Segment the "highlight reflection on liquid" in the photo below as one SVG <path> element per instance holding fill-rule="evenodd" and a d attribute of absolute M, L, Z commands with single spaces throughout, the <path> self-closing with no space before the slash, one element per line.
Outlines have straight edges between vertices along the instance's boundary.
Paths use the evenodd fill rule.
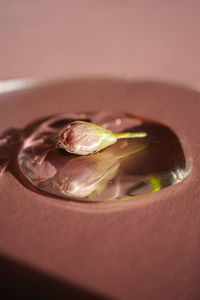
<path fill-rule="evenodd" d="M 129 199 L 141 195 L 154 192 L 173 184 L 177 183 L 186 177 L 190 170 L 190 166 L 186 166 L 186 162 L 181 145 L 176 135 L 168 128 L 160 124 L 139 118 L 129 114 L 105 112 L 97 112 L 99 113 L 77 114 L 61 114 L 50 117 L 32 128 L 24 139 L 17 159 L 19 167 L 23 174 L 32 185 L 36 187 L 38 192 L 44 191 L 50 194 L 64 198 L 81 201 L 93 201 L 120 200 Z M 115 144 L 108 148 L 96 154 L 87 156 L 79 156 L 56 150 L 56 142 L 59 130 L 73 120 L 85 120 L 93 123 L 98 124 L 115 132 L 135 132 L 142 131 L 148 134 L 146 138 L 120 140 Z"/>

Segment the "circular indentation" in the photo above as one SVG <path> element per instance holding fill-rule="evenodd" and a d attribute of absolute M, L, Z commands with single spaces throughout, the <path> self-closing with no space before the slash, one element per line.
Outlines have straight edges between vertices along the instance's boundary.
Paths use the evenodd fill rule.
<path fill-rule="evenodd" d="M 138 199 L 140 195 L 152 193 L 183 180 L 189 172 L 190 168 L 187 164 L 181 144 L 178 138 L 172 130 L 161 124 L 126 113 L 107 112 L 71 114 L 59 114 L 37 123 L 30 131 L 28 136 L 24 140 L 23 144 L 19 152 L 18 161 L 19 167 L 23 174 L 34 187 L 40 192 L 46 192 L 54 196 L 77 201 L 97 202 L 114 200 L 119 201 L 130 199 Z M 144 138 L 124 139 L 96 154 L 85 156 L 79 156 L 70 154 L 64 151 L 58 151 L 56 148 L 56 142 L 60 129 L 73 120 L 82 120 L 94 123 L 102 126 L 115 132 L 146 132 L 147 136 Z"/>

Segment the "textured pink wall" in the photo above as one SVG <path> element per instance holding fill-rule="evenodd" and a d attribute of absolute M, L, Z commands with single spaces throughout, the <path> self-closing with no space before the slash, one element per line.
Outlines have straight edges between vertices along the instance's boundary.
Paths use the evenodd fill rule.
<path fill-rule="evenodd" d="M 124 81 L 100 80 L 74 80 L 70 81 L 55 82 L 51 85 L 40 86 L 33 89 L 0 95 L 0 132 L 9 128 L 22 128 L 34 120 L 63 111 L 82 111 L 125 108 L 130 112 L 165 123 L 176 132 L 185 149 L 189 148 L 189 152 L 193 160 L 193 167 L 190 175 L 180 183 L 134 201 L 94 204 L 73 202 L 60 200 L 33 192 L 23 185 L 18 178 L 6 172 L 0 179 L 0 276 L 2 271 L 1 255 L 7 256 L 37 271 L 37 279 L 43 282 L 43 272 L 63 280 L 65 285 L 70 283 L 109 297 L 113 299 L 129 300 L 198 300 L 200 296 L 199 280 L 200 276 L 200 260 L 199 256 L 200 248 L 200 187 L 199 183 L 200 173 L 200 159 L 199 150 L 200 140 L 199 129 L 200 94 L 183 88 L 148 82 L 141 83 Z M 15 281 L 19 274 L 18 267 L 16 272 L 9 272 L 8 277 L 15 276 Z M 83 299 L 78 296 L 74 299 Z M 27 288 L 25 283 L 22 288 Z M 6 264 L 5 270 L 9 269 Z"/>
<path fill-rule="evenodd" d="M 200 36 L 199 32 L 200 24 L 199 12 L 200 8 L 200 1 L 196 0 L 191 1 L 185 0 L 170 1 L 154 0 L 117 1 L 112 0 L 108 1 L 88 0 L 83 1 L 73 0 L 66 1 L 46 0 L 36 1 L 17 0 L 13 1 L 0 1 L 0 78 L 27 77 L 48 77 L 67 76 L 71 74 L 112 74 L 126 76 L 164 79 L 195 84 L 200 84 Z"/>

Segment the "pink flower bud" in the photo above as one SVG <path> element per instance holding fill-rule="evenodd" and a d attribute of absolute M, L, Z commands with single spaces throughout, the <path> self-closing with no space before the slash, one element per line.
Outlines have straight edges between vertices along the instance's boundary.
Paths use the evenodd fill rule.
<path fill-rule="evenodd" d="M 121 138 L 125 138 L 142 137 L 146 136 L 146 133 L 122 133 L 116 134 L 109 130 L 97 125 L 90 123 L 82 121 L 75 121 L 70 123 L 66 126 L 60 131 L 57 144 L 58 148 L 63 149 L 68 152 L 80 155 L 88 155 L 99 151 L 115 143 L 116 143 L 117 139 Z"/>

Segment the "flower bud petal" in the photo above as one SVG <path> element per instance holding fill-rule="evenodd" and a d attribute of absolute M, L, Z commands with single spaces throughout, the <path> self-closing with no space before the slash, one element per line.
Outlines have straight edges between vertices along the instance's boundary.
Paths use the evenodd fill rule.
<path fill-rule="evenodd" d="M 58 148 L 63 149 L 68 152 L 80 155 L 87 155 L 101 151 L 103 149 L 108 147 L 117 142 L 118 139 L 125 138 L 145 137 L 147 134 L 143 132 L 129 133 L 120 133 L 116 134 L 109 130 L 97 125 L 83 121 L 75 121 L 70 123 L 66 126 L 60 131 L 57 144 Z"/>
<path fill-rule="evenodd" d="M 63 149 L 68 152 L 80 155 L 87 155 L 92 153 L 97 152 L 113 144 L 117 141 L 117 137 L 109 130 L 97 125 L 82 121 L 76 121 L 71 123 L 70 123 L 61 130 L 59 134 L 58 143 L 57 142 L 58 147 Z"/>

